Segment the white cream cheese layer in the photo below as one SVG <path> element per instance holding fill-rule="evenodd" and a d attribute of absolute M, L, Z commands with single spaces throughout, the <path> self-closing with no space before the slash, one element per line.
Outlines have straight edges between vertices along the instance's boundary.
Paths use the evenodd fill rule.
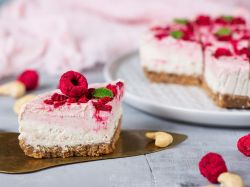
<path fill-rule="evenodd" d="M 27 121 L 20 121 L 20 131 L 21 133 L 19 137 L 20 140 L 24 140 L 26 144 L 28 144 L 34 147 L 41 146 L 51 147 L 54 146 L 59 146 L 65 148 L 67 147 L 65 146 L 87 145 L 102 143 L 110 143 L 111 140 L 118 125 L 119 121 L 121 117 L 121 108 L 116 114 L 113 119 L 109 122 L 105 124 L 105 128 L 100 128 L 98 131 L 94 129 L 90 129 L 80 128 L 79 129 L 73 128 L 66 128 L 63 126 L 57 124 L 57 125 L 50 126 L 52 125 L 37 122 Z"/>
<path fill-rule="evenodd" d="M 202 76 L 202 50 L 200 44 L 193 42 L 185 41 L 181 40 L 177 40 L 171 37 L 167 37 L 161 40 L 156 39 L 151 33 L 147 33 L 142 39 L 140 46 L 140 52 L 141 66 L 146 69 L 153 72 L 175 74 L 179 75 Z"/>

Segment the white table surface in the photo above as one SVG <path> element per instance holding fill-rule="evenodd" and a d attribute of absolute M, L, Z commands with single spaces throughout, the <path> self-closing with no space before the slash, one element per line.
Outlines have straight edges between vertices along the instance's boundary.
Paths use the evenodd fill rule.
<path fill-rule="evenodd" d="M 238 152 L 236 145 L 238 137 L 248 133 L 250 129 L 233 129 L 217 128 L 193 126 L 189 124 L 165 120 L 154 117 L 141 112 L 125 104 L 124 103 L 123 125 L 123 129 L 160 129 L 184 134 L 188 135 L 188 139 L 181 144 L 171 149 L 151 154 L 127 158 L 115 159 L 75 164 L 52 168 L 28 174 L 0 174 L 0 186 L 6 187 L 21 186 L 27 187 L 31 186 L 42 187 L 54 187 L 83 186 L 87 187 L 98 186 L 122 186 L 126 187 L 131 186 L 141 186 L 145 187 L 149 186 L 186 187 L 191 187 L 204 186 L 209 184 L 206 179 L 201 176 L 197 165 L 202 155 L 211 151 L 220 153 L 224 158 L 230 171 L 238 173 L 243 177 L 247 185 L 245 186 L 250 186 L 250 158 L 245 157 Z M 4 97 L 0 97 L 0 132 L 17 132 L 18 128 L 17 117 L 12 110 L 13 103 L 13 99 Z M 57 84 L 58 76 L 52 77 L 42 73 L 41 88 L 35 92 L 40 93 L 55 88 Z M 90 83 L 97 82 L 104 82 L 102 71 L 102 67 L 97 67 L 96 69 L 84 72 Z"/>

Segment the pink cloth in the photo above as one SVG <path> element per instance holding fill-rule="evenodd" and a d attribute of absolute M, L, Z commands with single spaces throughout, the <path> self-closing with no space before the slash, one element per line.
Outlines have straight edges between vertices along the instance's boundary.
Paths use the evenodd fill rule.
<path fill-rule="evenodd" d="M 225 0 L 219 3 L 215 0 L 201 0 L 197 1 L 191 0 L 118 0 L 14 0 L 3 7 L 0 13 L 0 78 L 17 73 L 27 68 L 35 68 L 53 74 L 58 74 L 71 69 L 80 71 L 81 69 L 93 67 L 96 63 L 107 63 L 137 48 L 141 32 L 152 22 L 156 21 L 166 21 L 170 20 L 174 17 L 192 17 L 201 13 L 206 13 L 214 15 L 223 14 L 240 14 L 244 16 L 249 16 L 245 8 L 250 4 L 245 0 L 237 1 L 232 1 Z"/>

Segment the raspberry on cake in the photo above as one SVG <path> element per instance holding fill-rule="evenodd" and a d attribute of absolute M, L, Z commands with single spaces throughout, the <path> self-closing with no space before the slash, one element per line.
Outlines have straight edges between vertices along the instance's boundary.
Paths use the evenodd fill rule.
<path fill-rule="evenodd" d="M 122 112 L 121 103 L 124 91 L 124 84 L 121 80 L 109 83 L 97 84 L 88 85 L 86 78 L 78 72 L 70 71 L 62 75 L 59 84 L 60 90 L 55 90 L 38 96 L 30 102 L 24 105 L 19 115 L 19 128 L 20 134 L 18 138 L 20 146 L 26 155 L 31 157 L 38 158 L 62 157 L 81 156 L 97 156 L 113 152 L 120 133 Z"/>
<path fill-rule="evenodd" d="M 163 25 L 157 25 L 149 29 L 144 36 L 141 43 L 140 50 L 141 65 L 144 70 L 146 76 L 150 81 L 155 82 L 176 83 L 186 85 L 194 85 L 201 86 L 207 91 L 208 95 L 212 97 L 217 105 L 226 108 L 250 108 L 250 70 L 249 66 L 250 52 L 250 30 L 246 27 L 246 22 L 242 17 L 225 16 L 221 16 L 214 18 L 204 15 L 199 15 L 194 20 L 180 19 L 175 19 L 173 23 Z"/>

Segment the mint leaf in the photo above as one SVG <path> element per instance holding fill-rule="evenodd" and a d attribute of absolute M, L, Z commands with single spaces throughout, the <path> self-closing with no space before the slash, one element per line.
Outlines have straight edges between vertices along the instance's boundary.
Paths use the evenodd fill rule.
<path fill-rule="evenodd" d="M 112 91 L 106 88 L 96 88 L 93 93 L 93 96 L 96 98 L 110 97 L 111 98 L 114 96 Z"/>
<path fill-rule="evenodd" d="M 221 16 L 222 19 L 227 22 L 231 22 L 233 20 L 233 16 L 228 16 L 225 15 Z"/>
<path fill-rule="evenodd" d="M 215 34 L 219 36 L 227 36 L 231 34 L 232 33 L 231 29 L 230 29 L 226 27 L 223 27 L 219 29 Z"/>
<path fill-rule="evenodd" d="M 181 31 L 177 30 L 178 31 L 172 31 L 170 34 L 173 38 L 178 39 L 182 38 L 184 35 L 185 34 Z"/>
<path fill-rule="evenodd" d="M 189 22 L 188 19 L 177 19 L 179 18 L 175 19 L 174 20 L 175 23 L 185 25 Z"/>

